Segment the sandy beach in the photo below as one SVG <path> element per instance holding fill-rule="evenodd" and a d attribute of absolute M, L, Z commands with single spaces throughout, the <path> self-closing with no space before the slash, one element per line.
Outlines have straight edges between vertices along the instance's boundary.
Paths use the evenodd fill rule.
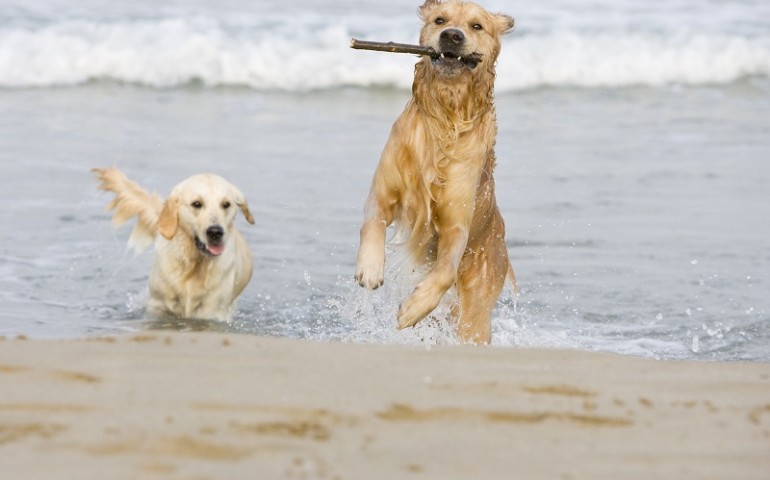
<path fill-rule="evenodd" d="M 0 470 L 14 479 L 70 478 L 79 480 L 113 478 L 217 479 L 222 478 L 276 479 L 447 478 L 595 479 L 710 478 L 767 479 L 770 471 L 770 364 L 657 361 L 619 355 L 560 350 L 457 347 L 425 348 L 328 343 L 219 334 L 150 332 L 123 336 L 80 340 L 3 339 L 0 349 Z"/>

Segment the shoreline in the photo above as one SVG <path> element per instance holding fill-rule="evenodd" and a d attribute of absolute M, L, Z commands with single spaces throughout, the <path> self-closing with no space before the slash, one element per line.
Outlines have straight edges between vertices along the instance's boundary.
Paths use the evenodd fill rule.
<path fill-rule="evenodd" d="M 575 479 L 724 478 L 765 479 L 770 468 L 770 364 L 649 360 L 612 354 L 563 350 L 462 347 L 413 347 L 351 344 L 207 333 L 151 332 L 80 340 L 3 339 L 0 344 L 0 471 L 13 472 L 15 478 L 53 478 L 102 479 L 108 471 L 111 478 L 436 478 L 546 478 Z"/>

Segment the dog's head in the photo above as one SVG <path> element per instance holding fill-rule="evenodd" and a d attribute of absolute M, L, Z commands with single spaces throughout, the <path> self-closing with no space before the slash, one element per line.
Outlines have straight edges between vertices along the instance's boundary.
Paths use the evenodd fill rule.
<path fill-rule="evenodd" d="M 475 3 L 456 0 L 427 0 L 419 9 L 419 13 L 424 23 L 420 35 L 420 44 L 434 49 L 437 53 L 429 61 L 438 74 L 444 77 L 457 77 L 466 73 L 488 71 L 493 68 L 500 50 L 500 36 L 510 32 L 514 25 L 514 19 L 507 15 L 489 12 Z"/>
<path fill-rule="evenodd" d="M 201 174 L 190 177 L 176 186 L 164 203 L 158 222 L 158 232 L 169 241 L 180 231 L 191 239 L 200 253 L 210 257 L 216 257 L 223 253 L 229 237 L 232 231 L 236 210 L 240 209 L 248 222 L 254 224 L 255 222 L 244 196 L 236 187 L 217 175 L 209 174 Z"/>

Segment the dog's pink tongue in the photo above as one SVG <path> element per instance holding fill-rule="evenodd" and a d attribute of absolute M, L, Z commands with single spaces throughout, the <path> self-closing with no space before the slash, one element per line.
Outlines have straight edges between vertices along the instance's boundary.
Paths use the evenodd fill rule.
<path fill-rule="evenodd" d="M 216 256 L 222 254 L 225 249 L 225 245 L 208 245 L 207 248 L 208 251 L 211 255 Z"/>

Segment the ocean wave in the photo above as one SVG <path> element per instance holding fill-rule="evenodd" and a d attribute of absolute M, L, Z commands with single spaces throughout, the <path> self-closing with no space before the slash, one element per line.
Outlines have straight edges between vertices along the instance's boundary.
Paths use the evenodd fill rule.
<path fill-rule="evenodd" d="M 105 23 L 101 22 L 69 21 L 38 28 L 0 28 L 0 88 L 25 88 L 66 86 L 106 80 L 159 88 L 171 88 L 198 82 L 208 86 L 234 86 L 265 90 L 303 91 L 344 87 L 410 87 L 414 56 L 351 51 L 348 47 L 349 39 L 362 31 L 344 24 L 307 26 L 275 25 L 270 27 L 229 29 L 213 21 L 192 21 L 188 19 Z M 752 76 L 770 76 L 770 36 L 744 36 L 735 34 L 686 31 L 593 31 L 517 32 L 504 39 L 503 51 L 498 62 L 497 91 L 513 91 L 551 86 L 603 87 L 724 84 Z M 379 31 L 377 39 L 407 41 L 404 31 Z"/>
<path fill-rule="evenodd" d="M 499 60 L 498 88 L 510 90 L 550 86 L 605 87 L 641 86 L 726 84 L 752 76 L 770 76 L 770 37 L 753 38 L 732 34 L 697 33 L 683 30 L 675 32 L 606 32 L 582 34 L 571 32 L 559 32 L 546 35 L 531 35 L 513 40 Z"/>

